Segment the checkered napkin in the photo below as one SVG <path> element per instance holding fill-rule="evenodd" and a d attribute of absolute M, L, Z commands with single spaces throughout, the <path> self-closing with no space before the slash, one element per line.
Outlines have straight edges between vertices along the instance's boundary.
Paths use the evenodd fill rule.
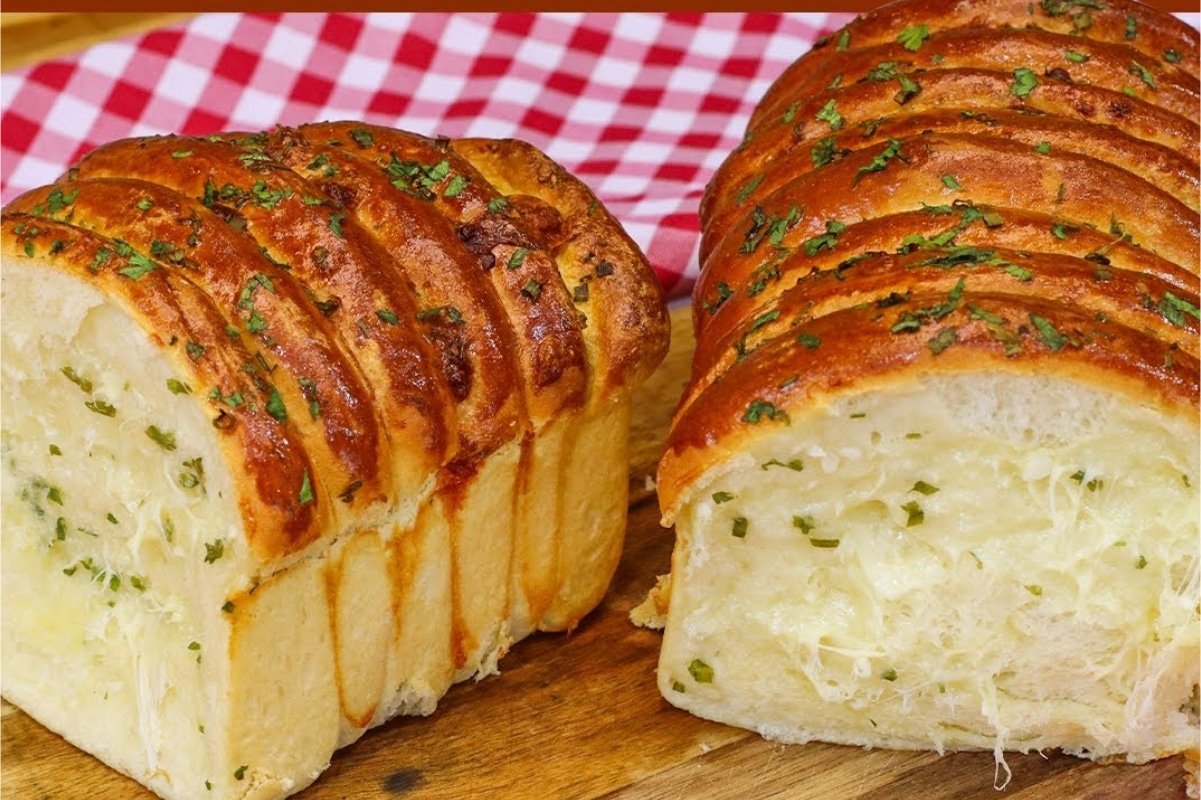
<path fill-rule="evenodd" d="M 849 20 L 850 14 L 656 14 L 308 14 L 213 14 L 0 76 L 0 203 L 57 178 L 70 163 L 96 145 L 121 137 L 166 133 L 203 134 L 226 130 L 254 130 L 324 119 L 356 119 L 435 135 L 521 138 L 530 141 L 587 183 L 646 252 L 670 295 L 680 297 L 689 292 L 697 272 L 698 202 L 710 174 L 741 140 L 748 115 L 771 81 L 820 36 Z"/>

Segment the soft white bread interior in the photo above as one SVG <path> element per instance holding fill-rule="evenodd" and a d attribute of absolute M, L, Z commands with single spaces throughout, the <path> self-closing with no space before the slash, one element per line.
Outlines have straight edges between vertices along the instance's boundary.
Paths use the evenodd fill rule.
<path fill-rule="evenodd" d="M 1201 491 L 1198 397 L 1198 33 L 1170 16 L 1127 0 L 1094 3 L 899 0 L 861 17 L 828 36 L 782 74 L 753 114 L 744 141 L 716 171 L 702 204 L 702 268 L 692 302 L 697 352 L 657 475 L 663 522 L 677 530 L 671 569 L 633 618 L 665 629 L 657 681 L 665 699 L 683 709 L 788 742 L 826 741 L 875 747 L 994 750 L 1062 750 L 1090 758 L 1136 762 L 1198 751 Z"/>
<path fill-rule="evenodd" d="M 75 744 L 168 798 L 276 798 L 298 791 L 317 779 L 335 750 L 398 714 L 429 714 L 454 681 L 491 674 L 511 644 L 537 630 L 570 630 L 599 602 L 616 567 L 625 527 L 629 396 L 666 352 L 668 328 L 661 290 L 642 254 L 580 182 L 524 143 L 437 140 L 355 123 L 331 123 L 261 134 L 124 140 L 96 149 L 59 181 L 6 205 L 0 226 L 3 290 L 2 614 L 3 696 Z"/>

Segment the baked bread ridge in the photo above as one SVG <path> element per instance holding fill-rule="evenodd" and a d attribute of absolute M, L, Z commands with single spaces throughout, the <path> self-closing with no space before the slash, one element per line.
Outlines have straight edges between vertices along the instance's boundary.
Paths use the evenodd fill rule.
<path fill-rule="evenodd" d="M 429 713 L 453 681 L 492 673 L 510 644 L 537 629 L 570 629 L 598 603 L 611 577 L 624 533 L 629 396 L 666 353 L 668 329 L 661 288 L 645 259 L 585 187 L 555 164 L 552 183 L 536 200 L 516 190 L 523 168 L 551 175 L 550 161 L 513 142 L 495 145 L 510 183 L 495 189 L 450 143 L 365 125 L 331 123 L 259 134 L 134 139 L 98 148 L 55 184 L 26 194 L 5 208 L 0 225 L 4 288 L 4 373 L 5 417 L 3 628 L 5 697 L 84 749 L 166 797 L 282 797 L 315 781 L 335 750 L 398 713 Z M 564 280 L 580 280 L 561 230 L 604 255 L 606 286 L 580 296 Z M 362 151 L 376 138 L 438 160 L 403 163 L 395 176 Z M 501 236 L 472 242 L 461 231 L 485 213 Z M 67 583 L 61 603 L 46 603 L 47 581 Z M 532 577 L 520 547 L 547 558 Z M 33 403 L 26 390 L 56 398 Z"/>
<path fill-rule="evenodd" d="M 936 35 L 943 31 L 972 27 L 1026 30 L 1073 36 L 1084 46 L 1093 41 L 1132 48 L 1146 60 L 1158 62 L 1171 52 L 1169 65 L 1198 79 L 1201 60 L 1201 38 L 1198 31 L 1177 18 L 1135 0 L 1101 0 L 1097 2 L 1074 2 L 1070 0 L 1041 0 L 1037 3 L 1009 0 L 981 3 L 970 0 L 898 0 L 882 5 L 847 24 L 837 32 L 818 41 L 815 46 L 780 74 L 752 113 L 750 124 L 753 128 L 780 105 L 781 97 L 827 63 L 833 47 L 835 60 L 840 53 L 896 43 L 901 32 L 913 28 L 913 34 Z"/>
<path fill-rule="evenodd" d="M 685 710 L 787 742 L 823 741 L 876 747 L 992 750 L 1003 770 L 1006 750 L 1059 749 L 1096 760 L 1140 762 L 1180 754 L 1194 766 L 1198 755 L 1201 578 L 1196 534 L 1201 527 L 1198 251 L 1197 32 L 1153 9 L 1130 2 L 1040 3 L 902 0 L 860 17 L 787 68 L 756 108 L 742 143 L 716 171 L 701 204 L 701 271 L 692 298 L 697 353 L 656 475 L 663 524 L 676 526 L 672 566 L 631 618 L 665 631 L 656 680 L 665 699 Z M 1179 91 L 1169 103 L 1157 91 L 1169 78 Z M 1196 797 L 1195 767 L 1187 768 L 1187 789 Z"/>

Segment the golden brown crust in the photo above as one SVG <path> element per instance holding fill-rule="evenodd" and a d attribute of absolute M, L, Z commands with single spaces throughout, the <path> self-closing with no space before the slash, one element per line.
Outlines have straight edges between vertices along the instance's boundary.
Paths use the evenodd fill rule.
<path fill-rule="evenodd" d="M 805 95 L 795 109 L 793 118 L 809 124 L 812 119 L 834 132 L 830 124 L 815 118 L 833 100 L 841 118 L 841 129 L 874 125 L 876 120 L 892 118 L 903 108 L 906 114 L 943 110 L 983 114 L 1008 108 L 1083 122 L 1117 126 L 1127 134 L 1184 154 L 1195 153 L 1200 129 L 1195 121 L 1157 108 L 1137 98 L 1088 85 L 1043 82 L 1021 99 L 1013 94 L 1014 76 L 982 70 L 940 70 L 921 75 L 919 92 L 898 103 L 898 83 L 874 81 L 854 85 L 818 95 Z M 720 166 L 707 188 L 701 212 L 706 221 L 700 259 L 704 263 L 727 231 L 730 222 L 721 218 L 728 204 L 743 199 L 758 176 L 770 173 L 781 154 L 788 151 L 794 125 L 771 118 Z"/>
<path fill-rule="evenodd" d="M 268 406 L 272 392 L 286 389 L 274 374 L 268 381 L 261 370 L 252 369 L 259 361 L 244 337 L 231 338 L 227 330 L 240 320 L 225 313 L 185 270 L 172 270 L 159 263 L 147 272 L 130 260 L 137 255 L 112 240 L 81 227 L 38 216 L 6 211 L 0 223 L 0 254 L 7 260 L 34 259 L 49 271 L 57 270 L 94 286 L 141 324 L 188 380 L 183 383 L 211 420 L 224 454 L 237 473 L 247 476 L 247 481 L 237 485 L 239 504 L 248 523 L 247 539 L 263 553 L 290 552 L 316 540 L 329 523 L 330 498 L 321 482 L 313 485 L 314 501 L 304 502 L 299 490 L 306 477 L 319 474 L 295 425 L 263 411 Z M 221 397 L 208 395 L 209 387 L 222 387 Z M 245 402 L 229 402 L 235 395 Z"/>
<path fill-rule="evenodd" d="M 1183 296 L 1197 291 L 1197 275 L 1106 229 L 1065 225 L 1055 215 L 955 201 L 949 204 L 893 214 L 850 224 L 838 236 L 824 235 L 801 244 L 764 272 L 752 260 L 724 271 L 729 283 L 703 278 L 697 289 L 694 311 L 696 329 L 719 341 L 733 330 L 746 325 L 808 273 L 822 271 L 842 274 L 860 258 L 919 249 L 933 257 L 948 256 L 967 259 L 974 251 L 1000 249 L 1031 255 L 1043 254 L 1072 256 L 1100 269 L 1109 268 L 1144 275 L 1171 287 Z"/>
<path fill-rule="evenodd" d="M 126 178 L 143 180 L 173 190 L 204 206 L 255 241 L 266 258 L 281 265 L 300 283 L 309 300 L 353 350 L 353 356 L 372 390 L 371 398 L 397 461 L 391 468 L 392 481 L 401 480 L 400 493 L 414 493 L 445 458 L 454 421 L 445 382 L 436 379 L 430 347 L 418 332 L 414 294 L 405 277 L 394 268 L 390 255 L 377 245 L 339 202 L 258 151 L 239 148 L 222 141 L 194 139 L 183 142 L 171 137 L 123 140 L 99 147 L 80 161 L 71 172 L 77 179 Z"/>
<path fill-rule="evenodd" d="M 106 252 L 126 271 L 102 270 L 86 276 L 148 329 L 194 381 L 223 427 L 223 443 L 239 493 L 251 550 L 265 563 L 288 556 L 346 526 L 364 506 L 412 503 L 436 475 L 451 502 L 456 484 L 496 450 L 514 443 L 526 451 L 535 432 L 588 403 L 602 404 L 646 377 L 665 353 L 667 324 L 661 291 L 644 257 L 581 185 L 527 144 L 464 142 L 502 186 L 495 186 L 447 141 L 350 122 L 313 125 L 258 134 L 128 139 L 96 149 L 56 184 L 27 193 L 5 208 L 5 252 L 23 258 L 27 244 L 41 262 L 79 276 L 87 271 L 78 254 Z M 616 276 L 596 306 L 608 317 L 589 331 L 566 280 L 585 279 L 562 264 L 592 245 Z M 83 243 L 68 249 L 41 246 L 46 234 Z M 178 329 L 165 345 L 153 331 Z M 583 222 L 580 207 L 585 197 L 591 217 Z M 170 349 L 183 343 L 187 362 Z"/>
<path fill-rule="evenodd" d="M 1136 3 L 899 0 L 851 22 L 786 69 L 755 109 L 744 141 L 717 170 L 702 201 L 701 273 L 692 298 L 698 345 L 692 373 L 660 471 L 661 505 L 668 516 L 690 480 L 737 451 L 756 429 L 742 417 L 759 401 L 798 418 L 833 395 L 903 383 L 928 370 L 1045 371 L 1123 390 L 1171 410 L 1197 403 L 1199 229 L 1197 32 L 1170 16 Z"/>
<path fill-rule="evenodd" d="M 793 417 L 823 406 L 839 395 L 895 386 L 939 373 L 996 371 L 1064 377 L 1126 393 L 1133 401 L 1160 405 L 1168 413 L 1196 413 L 1199 360 L 1143 331 L 1096 318 L 1058 302 L 1039 298 L 964 291 L 956 308 L 937 318 L 928 315 L 915 325 L 905 325 L 906 312 L 937 307 L 948 300 L 944 294 L 913 295 L 882 313 L 873 305 L 847 307 L 805 323 L 808 341 L 785 334 L 763 345 L 701 390 L 675 419 L 658 473 L 659 504 L 669 522 L 689 485 L 712 466 L 726 460 L 769 425 L 789 425 Z"/>
<path fill-rule="evenodd" d="M 1070 36 L 1086 46 L 1093 42 L 1117 44 L 1134 49 L 1147 61 L 1165 60 L 1166 52 L 1180 57 L 1166 63 L 1172 68 L 1197 79 L 1201 47 L 1197 30 L 1177 19 L 1142 3 L 1125 0 L 1098 2 L 1076 2 L 1072 0 L 995 0 L 986 4 L 969 0 L 898 0 L 879 7 L 855 20 L 836 33 L 822 40 L 784 71 L 766 93 L 751 120 L 752 127 L 778 106 L 780 96 L 803 81 L 833 53 L 888 44 L 896 41 L 900 32 L 914 26 L 924 26 L 931 35 L 959 28 L 1004 28 L 1029 29 Z"/>
<path fill-rule="evenodd" d="M 551 206 L 561 221 L 559 239 L 552 252 L 577 309 L 587 316 L 585 335 L 594 339 L 593 396 L 600 396 L 644 381 L 667 354 L 670 329 L 662 289 L 653 270 L 638 254 L 636 245 L 583 183 L 528 143 L 515 140 L 458 139 L 451 145 L 511 199 L 523 198 L 518 214 L 532 207 Z"/>
<path fill-rule="evenodd" d="M 307 138 L 338 142 L 349 150 L 361 149 L 385 169 L 395 164 L 396 180 L 409 185 L 410 190 L 420 193 L 431 169 L 446 161 L 445 183 L 461 175 L 464 180 L 457 193 L 434 192 L 428 201 L 452 224 L 466 248 L 475 255 L 483 272 L 488 276 L 517 333 L 520 344 L 515 353 L 525 375 L 526 399 L 532 419 L 545 420 L 562 409 L 581 406 L 585 396 L 586 362 L 579 315 L 547 249 L 547 232 L 534 230 L 506 214 L 489 211 L 489 205 L 503 197 L 476 169 L 451 148 L 449 140 L 433 139 L 406 132 L 348 122 L 311 124 L 302 128 Z M 353 131 L 367 131 L 370 137 L 356 136 Z"/>
<path fill-rule="evenodd" d="M 347 209 L 390 255 L 395 266 L 413 287 L 418 306 L 417 323 L 437 354 L 451 393 L 458 404 L 459 458 L 473 458 L 493 451 L 529 426 L 521 379 L 511 354 L 518 348 L 515 332 L 491 282 L 479 280 L 479 261 L 463 246 L 451 223 L 430 204 L 394 186 L 386 171 L 359 148 L 333 145 L 301 128 L 279 128 L 260 142 L 266 153 L 297 172 Z"/>

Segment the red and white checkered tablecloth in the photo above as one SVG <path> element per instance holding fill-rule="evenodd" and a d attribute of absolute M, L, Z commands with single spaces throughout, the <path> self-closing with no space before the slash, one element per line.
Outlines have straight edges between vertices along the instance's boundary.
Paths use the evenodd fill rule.
<path fill-rule="evenodd" d="M 741 141 L 748 114 L 773 79 L 820 36 L 849 20 L 848 13 L 712 13 L 544 14 L 522 13 L 209 14 L 145 34 L 93 46 L 78 54 L 0 75 L 0 203 L 57 178 L 71 162 L 96 145 L 121 137 L 174 132 L 192 134 L 265 128 L 322 119 L 359 119 L 434 135 L 518 137 L 534 143 L 590 185 L 643 248 L 672 296 L 686 295 L 696 274 L 699 233 L 696 209 L 706 181 L 727 153 Z"/>

